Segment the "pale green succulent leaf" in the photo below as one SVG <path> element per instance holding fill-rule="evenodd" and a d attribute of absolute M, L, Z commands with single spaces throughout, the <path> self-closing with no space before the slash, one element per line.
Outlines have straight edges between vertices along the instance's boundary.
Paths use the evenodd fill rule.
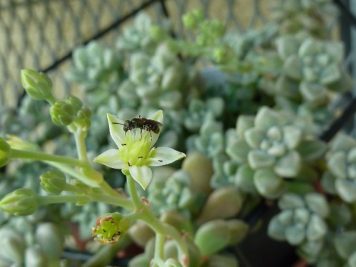
<path fill-rule="evenodd" d="M 305 230 L 303 225 L 299 224 L 288 226 L 285 233 L 287 241 L 292 245 L 297 245 L 301 244 L 305 237 Z"/>
<path fill-rule="evenodd" d="M 293 79 L 298 80 L 302 79 L 302 63 L 299 58 L 295 55 L 291 55 L 293 56 L 288 57 L 284 64 L 284 70 L 287 76 Z"/>
<path fill-rule="evenodd" d="M 289 194 L 284 194 L 279 200 L 278 204 L 280 209 L 291 209 L 300 208 L 304 208 L 305 206 L 303 199 L 298 195 L 297 194 L 293 194 L 287 193 Z"/>
<path fill-rule="evenodd" d="M 290 150 L 296 148 L 301 140 L 302 136 L 302 130 L 294 126 L 287 126 L 283 127 L 283 133 L 284 141 Z"/>
<path fill-rule="evenodd" d="M 260 144 L 264 137 L 264 132 L 255 128 L 251 128 L 251 129 L 246 130 L 244 134 L 245 139 L 249 146 L 250 146 L 253 148 L 259 148 Z"/>
<path fill-rule="evenodd" d="M 271 156 L 264 151 L 260 150 L 254 150 L 249 153 L 248 154 L 248 162 L 253 169 L 256 169 L 268 167 L 274 166 L 273 165 L 275 161 L 274 157 Z"/>
<path fill-rule="evenodd" d="M 321 217 L 315 214 L 313 214 L 308 224 L 306 232 L 307 239 L 311 241 L 315 241 L 322 238 L 327 232 L 327 226 L 325 222 L 321 219 Z"/>
<path fill-rule="evenodd" d="M 320 82 L 325 85 L 335 82 L 341 78 L 341 73 L 340 68 L 338 65 L 334 64 L 332 64 L 323 69 L 321 75 Z"/>
<path fill-rule="evenodd" d="M 281 177 L 278 176 L 270 169 L 257 170 L 254 176 L 254 182 L 257 189 L 260 194 L 268 198 L 275 198 L 281 195 L 284 189 L 284 183 Z"/>
<path fill-rule="evenodd" d="M 278 122 L 278 117 L 276 113 L 270 109 L 266 107 L 262 107 L 258 112 L 255 118 L 255 124 L 256 128 L 263 130 L 266 130 L 271 127 L 276 125 Z"/>
<path fill-rule="evenodd" d="M 329 207 L 327 202 L 325 198 L 321 195 L 317 193 L 310 193 L 305 196 L 305 200 L 308 208 L 315 213 L 322 217 L 324 217 L 328 216 L 329 212 Z"/>
<path fill-rule="evenodd" d="M 247 192 L 253 193 L 256 192 L 256 188 L 255 187 L 253 178 L 254 174 L 254 170 L 247 164 L 243 164 L 238 170 L 238 171 L 236 174 L 234 181 L 235 183 L 242 191 Z"/>
<path fill-rule="evenodd" d="M 349 257 L 355 252 L 356 242 L 356 231 L 346 231 L 336 235 L 334 242 L 335 247 L 338 253 L 343 259 L 347 259 Z"/>
<path fill-rule="evenodd" d="M 288 177 L 288 178 L 297 176 L 301 166 L 301 159 L 299 155 L 296 151 L 290 151 L 290 152 L 281 158 L 277 161 L 275 166 L 274 169 L 277 174 L 283 177 Z"/>
<path fill-rule="evenodd" d="M 240 115 L 237 121 L 236 130 L 237 128 L 237 134 L 240 136 L 238 137 L 243 137 L 245 131 L 248 129 L 252 128 L 254 125 L 254 120 L 253 116 L 242 115 L 241 117 Z"/>
<path fill-rule="evenodd" d="M 241 163 L 244 162 L 246 162 L 250 148 L 246 142 L 244 140 L 240 139 L 241 140 L 238 140 L 231 145 L 226 148 L 226 151 L 229 156 L 234 160 Z"/>
<path fill-rule="evenodd" d="M 338 194 L 343 200 L 349 203 L 356 201 L 356 181 L 347 179 L 336 179 L 335 182 L 335 187 Z"/>
<path fill-rule="evenodd" d="M 302 140 L 297 149 L 298 152 L 304 161 L 310 161 L 318 159 L 325 153 L 327 147 L 326 145 L 323 141 L 317 140 Z"/>
<path fill-rule="evenodd" d="M 336 177 L 341 178 L 347 178 L 347 173 L 346 154 L 342 151 L 334 153 L 333 153 L 328 161 L 328 166 L 330 170 Z"/>

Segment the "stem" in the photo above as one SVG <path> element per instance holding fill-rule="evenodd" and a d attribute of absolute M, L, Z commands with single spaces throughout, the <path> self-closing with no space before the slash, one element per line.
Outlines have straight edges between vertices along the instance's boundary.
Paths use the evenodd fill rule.
<path fill-rule="evenodd" d="M 40 205 L 44 205 L 62 203 L 70 202 L 79 203 L 77 202 L 84 203 L 90 201 L 90 199 L 88 196 L 78 195 L 48 195 L 46 196 L 39 196 L 38 200 L 39 200 Z"/>
<path fill-rule="evenodd" d="M 10 154 L 12 158 L 17 158 L 35 160 L 39 161 L 54 162 L 77 166 L 87 167 L 88 165 L 87 163 L 77 159 L 69 157 L 64 156 L 54 155 L 36 151 L 29 151 L 25 150 L 11 149 L 11 154 Z"/>
<path fill-rule="evenodd" d="M 143 205 L 140 199 L 136 189 L 136 185 L 135 182 L 131 176 L 132 175 L 127 175 L 126 178 L 127 176 L 128 189 L 134 205 L 137 211 L 138 210 L 143 206 Z"/>
<path fill-rule="evenodd" d="M 122 207 L 126 209 L 131 210 L 132 209 L 132 205 L 131 201 L 123 196 L 113 189 L 103 180 L 98 186 L 95 182 L 95 184 L 93 184 L 90 178 L 86 176 L 82 173 L 75 170 L 67 166 L 61 164 L 50 162 L 48 164 L 77 179 L 86 185 L 97 187 L 100 186 L 100 187 L 106 195 L 100 194 L 101 195 L 91 193 L 91 195 L 96 198 L 100 198 L 103 201 L 109 204 Z"/>
<path fill-rule="evenodd" d="M 86 145 L 85 142 L 86 132 L 82 131 L 82 129 L 80 128 L 74 133 L 75 140 L 78 156 L 79 159 L 83 161 L 88 162 Z"/>
<path fill-rule="evenodd" d="M 154 259 L 158 259 L 157 260 L 165 258 L 164 257 L 164 242 L 165 240 L 164 235 L 156 233 L 155 246 L 155 250 Z"/>
<path fill-rule="evenodd" d="M 141 202 L 136 189 L 135 182 L 131 176 L 128 173 L 126 176 L 130 195 L 135 207 L 136 211 L 137 218 L 145 222 L 152 230 L 156 232 L 155 256 L 154 260 L 158 261 L 163 260 L 163 253 L 164 237 L 170 237 L 175 240 L 178 250 L 179 257 L 181 262 L 183 266 L 187 266 L 188 249 L 186 244 L 178 231 L 174 227 L 167 224 L 161 222 L 153 213 L 148 207 Z"/>
<path fill-rule="evenodd" d="M 122 250 L 132 243 L 131 239 L 128 234 L 126 234 L 121 237 L 120 238 L 118 242 L 112 245 L 110 245 L 102 246 L 99 251 L 90 258 L 87 262 L 83 264 L 83 267 L 90 267 L 107 266 L 111 263 L 116 254 L 119 250 Z"/>

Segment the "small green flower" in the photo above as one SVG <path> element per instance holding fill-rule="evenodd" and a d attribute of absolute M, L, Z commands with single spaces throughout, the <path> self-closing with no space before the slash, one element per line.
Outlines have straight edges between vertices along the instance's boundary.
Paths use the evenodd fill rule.
<path fill-rule="evenodd" d="M 96 157 L 94 161 L 115 169 L 120 169 L 124 172 L 128 171 L 135 181 L 139 183 L 143 189 L 146 189 L 152 178 L 152 171 L 150 167 L 163 166 L 185 157 L 185 154 L 168 147 L 153 147 L 159 136 L 159 132 L 157 133 L 139 128 L 131 129 L 125 132 L 123 126 L 125 122 L 110 114 L 107 115 L 109 126 L 110 134 L 115 143 L 118 147 L 118 149 L 110 149 Z M 163 111 L 158 111 L 151 117 L 149 119 L 162 123 L 163 121 Z"/>
<path fill-rule="evenodd" d="M 124 234 L 127 230 L 129 226 L 128 222 L 121 214 L 117 213 L 112 213 L 100 217 L 97 219 L 95 227 L 92 228 L 92 234 L 96 240 L 104 244 L 108 244 L 117 242 L 122 234 Z"/>

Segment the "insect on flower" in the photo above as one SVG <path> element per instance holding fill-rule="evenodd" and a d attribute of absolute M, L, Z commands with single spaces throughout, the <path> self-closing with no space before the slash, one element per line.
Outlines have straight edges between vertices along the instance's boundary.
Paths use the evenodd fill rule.
<path fill-rule="evenodd" d="M 151 119 L 144 118 L 140 116 L 129 120 L 127 120 L 123 123 L 113 122 L 113 124 L 119 124 L 123 125 L 123 129 L 125 133 L 128 131 L 134 130 L 135 129 L 139 129 L 158 134 L 160 132 L 160 128 L 162 125 L 163 124 L 159 122 Z"/>

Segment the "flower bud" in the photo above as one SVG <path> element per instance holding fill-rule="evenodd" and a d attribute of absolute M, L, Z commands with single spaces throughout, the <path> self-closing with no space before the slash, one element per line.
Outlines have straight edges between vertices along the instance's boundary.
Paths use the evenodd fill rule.
<path fill-rule="evenodd" d="M 214 220 L 216 221 L 211 221 L 204 224 L 199 228 L 195 236 L 194 240 L 196 244 L 199 248 L 202 254 L 202 255 L 206 256 L 214 254 L 222 249 L 227 246 L 230 242 L 230 230 L 225 221 L 221 220 Z"/>
<path fill-rule="evenodd" d="M 82 107 L 82 103 L 80 99 L 76 97 L 71 95 L 72 96 L 69 96 L 66 100 L 65 98 L 65 102 L 71 106 L 73 110 L 74 113 L 76 114 Z"/>
<path fill-rule="evenodd" d="M 0 167 L 1 167 L 5 166 L 8 162 L 10 157 L 10 149 L 11 151 L 9 144 L 2 138 L 0 138 Z"/>
<path fill-rule="evenodd" d="M 25 188 L 20 188 L 6 195 L 0 202 L 0 208 L 6 212 L 10 213 L 10 214 L 18 216 L 29 215 L 33 213 L 37 210 L 39 204 L 37 195 L 31 189 Z"/>
<path fill-rule="evenodd" d="M 27 69 L 25 69 L 21 71 L 21 79 L 22 85 L 26 91 L 28 95 L 29 95 L 33 98 L 39 100 L 44 100 L 53 99 L 52 90 L 52 83 L 48 76 L 46 74 L 42 73 L 33 70 Z"/>
<path fill-rule="evenodd" d="M 75 119 L 75 123 L 81 128 L 85 130 L 87 130 L 90 128 L 91 122 L 91 112 L 89 108 L 85 107 L 81 108 L 77 114 L 77 118 Z"/>
<path fill-rule="evenodd" d="M 240 192 L 234 187 L 224 187 L 219 189 L 218 189 L 211 193 L 206 203 L 200 216 L 198 222 L 203 223 L 215 219 L 223 219 L 235 216 L 240 210 L 242 205 L 243 199 Z"/>
<path fill-rule="evenodd" d="M 52 170 L 45 173 L 40 176 L 40 182 L 41 186 L 46 192 L 54 194 L 60 194 L 64 189 L 66 185 L 66 179 L 64 174 L 57 170 Z"/>
<path fill-rule="evenodd" d="M 112 213 L 104 216 L 100 217 L 97 219 L 95 227 L 92 228 L 92 234 L 95 240 L 96 240 L 104 244 L 116 243 L 119 239 L 122 234 L 126 232 L 129 226 L 129 222 L 122 215 L 118 213 Z"/>
<path fill-rule="evenodd" d="M 51 106 L 50 111 L 51 118 L 53 122 L 53 123 L 59 126 L 65 126 L 71 124 L 74 119 L 76 114 L 74 111 L 73 107 L 65 101 L 57 101 Z"/>
<path fill-rule="evenodd" d="M 142 247 L 145 247 L 146 243 L 152 238 L 154 237 L 154 233 L 145 223 L 141 222 L 138 222 L 132 226 L 129 230 L 129 233 L 131 237 L 135 243 Z"/>

